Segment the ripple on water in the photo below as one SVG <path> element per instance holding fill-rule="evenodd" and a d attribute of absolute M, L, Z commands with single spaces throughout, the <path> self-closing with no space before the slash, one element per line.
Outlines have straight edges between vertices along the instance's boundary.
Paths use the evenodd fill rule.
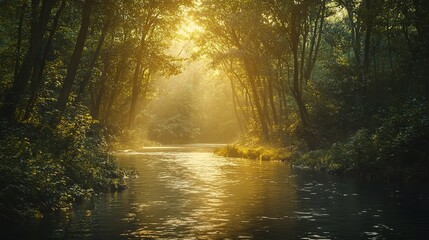
<path fill-rule="evenodd" d="M 395 187 L 389 191 L 382 188 L 375 188 L 375 191 L 367 191 L 374 185 L 358 182 L 350 182 L 331 176 L 319 176 L 309 171 L 291 169 L 288 164 L 219 157 L 209 152 L 190 152 L 174 148 L 174 152 L 165 152 L 165 149 L 149 149 L 152 152 L 123 154 L 117 157 L 120 166 L 134 169 L 140 174 L 140 178 L 129 180 L 129 189 L 119 194 L 109 194 L 104 198 L 97 198 L 95 205 L 90 207 L 90 211 L 82 206 L 80 211 L 66 217 L 51 231 L 49 238 L 66 238 L 113 239 L 121 237 L 125 239 L 346 239 L 388 239 L 405 236 L 403 239 L 421 239 L 427 225 L 428 204 L 422 201 L 429 200 L 427 195 L 417 194 L 419 206 L 404 208 L 411 204 L 404 202 L 405 192 Z"/>
<path fill-rule="evenodd" d="M 311 232 L 307 233 L 307 236 L 303 237 L 302 237 L 299 239 L 306 240 L 330 240 L 331 238 L 328 234 L 327 236 L 311 233 L 313 232 Z"/>
<path fill-rule="evenodd" d="M 136 214 L 134 213 L 128 213 L 126 217 L 122 218 L 122 221 L 129 222 L 131 222 L 135 220 L 136 218 Z"/>
<path fill-rule="evenodd" d="M 295 211 L 295 216 L 291 217 L 300 220 L 316 221 L 316 218 L 323 217 L 328 217 L 329 215 L 327 212 L 326 214 L 324 209 L 319 209 L 321 210 L 317 211 L 313 209 L 309 209 L 306 211 Z"/>

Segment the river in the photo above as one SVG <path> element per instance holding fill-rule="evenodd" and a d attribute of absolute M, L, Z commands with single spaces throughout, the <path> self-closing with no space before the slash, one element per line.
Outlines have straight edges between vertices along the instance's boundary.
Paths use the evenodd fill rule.
<path fill-rule="evenodd" d="M 340 177 L 321 174 L 305 169 L 297 169 L 284 162 L 272 161 L 260 161 L 222 157 L 212 154 L 212 145 L 183 145 L 185 146 L 148 148 L 142 152 L 130 152 L 118 154 L 118 163 L 121 167 L 133 169 L 139 173 L 138 178 L 128 180 L 129 188 L 121 193 L 104 194 L 76 206 L 72 211 L 49 216 L 40 221 L 9 227 L 7 232 L 17 239 L 276 239 L 429 239 L 429 193 L 426 188 L 413 185 L 386 184 L 365 182 L 355 178 Z"/>

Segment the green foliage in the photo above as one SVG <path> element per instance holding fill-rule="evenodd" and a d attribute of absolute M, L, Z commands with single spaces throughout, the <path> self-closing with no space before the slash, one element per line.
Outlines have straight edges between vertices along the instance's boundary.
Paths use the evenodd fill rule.
<path fill-rule="evenodd" d="M 186 143 L 193 142 L 199 134 L 199 129 L 194 126 L 193 122 L 186 118 L 181 115 L 177 114 L 167 119 L 163 119 L 160 121 L 153 122 L 148 133 L 148 137 L 153 140 L 164 144 L 179 143 Z"/>
<path fill-rule="evenodd" d="M 295 163 L 299 165 L 308 166 L 324 171 L 336 174 L 341 174 L 346 173 L 375 178 L 415 180 L 426 179 L 429 177 L 429 155 L 427 151 L 429 144 L 429 109 L 426 103 L 413 100 L 413 101 L 398 107 L 391 108 L 387 111 L 381 113 L 377 120 L 380 123 L 374 129 L 362 129 L 357 131 L 345 141 L 341 143 L 334 144 L 328 149 L 317 150 L 306 153 L 296 158 Z"/>
<path fill-rule="evenodd" d="M 161 143 L 149 140 L 148 139 L 146 131 L 138 128 L 136 129 L 125 129 L 118 131 L 114 132 L 110 130 L 108 136 L 109 148 L 115 151 L 122 150 L 131 149 L 135 150 L 139 149 L 143 147 L 152 146 L 159 146 Z"/>
<path fill-rule="evenodd" d="M 70 203 L 98 192 L 121 189 L 125 186 L 122 179 L 124 172 L 116 167 L 113 157 L 109 155 L 106 142 L 103 136 L 102 128 L 93 122 L 91 118 L 85 115 L 77 115 L 70 121 L 62 121 L 56 130 L 47 127 L 1 120 L 0 125 L 0 179 L 0 219 L 17 220 L 21 217 L 33 216 L 37 211 L 42 213 L 57 210 L 61 208 L 68 207 Z"/>
<path fill-rule="evenodd" d="M 236 144 L 231 145 L 227 145 L 226 147 L 215 149 L 215 153 L 222 156 L 230 157 L 243 158 L 263 160 L 289 160 L 292 155 L 290 151 L 284 148 L 273 147 L 263 146 L 247 146 Z"/>

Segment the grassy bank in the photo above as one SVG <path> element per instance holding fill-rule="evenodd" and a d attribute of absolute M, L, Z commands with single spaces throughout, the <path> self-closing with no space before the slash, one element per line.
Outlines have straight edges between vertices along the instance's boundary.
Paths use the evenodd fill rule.
<path fill-rule="evenodd" d="M 262 160 L 289 160 L 293 154 L 285 148 L 280 148 L 264 146 L 245 146 L 238 144 L 232 144 L 225 147 L 216 149 L 215 153 L 222 156 L 231 157 L 242 158 Z"/>
<path fill-rule="evenodd" d="M 0 120 L 0 219 L 7 221 L 19 221 L 34 216 L 70 207 L 72 203 L 100 192 L 121 190 L 125 187 L 123 178 L 124 172 L 116 167 L 114 158 L 109 154 L 102 127 L 92 121 L 89 116 L 79 115 L 71 121 L 62 123 L 55 129 L 45 126 L 32 123 L 23 123 Z"/>
<path fill-rule="evenodd" d="M 374 127 L 362 128 L 342 141 L 336 142 L 329 147 L 302 150 L 292 153 L 282 148 L 255 146 L 229 145 L 222 149 L 218 149 L 216 153 L 223 156 L 268 160 L 272 159 L 289 160 L 296 166 L 308 167 L 331 174 L 340 175 L 352 175 L 370 179 L 413 181 L 423 181 L 429 179 L 429 109 L 427 105 L 415 102 L 398 107 L 389 109 L 381 114 L 374 121 Z"/>

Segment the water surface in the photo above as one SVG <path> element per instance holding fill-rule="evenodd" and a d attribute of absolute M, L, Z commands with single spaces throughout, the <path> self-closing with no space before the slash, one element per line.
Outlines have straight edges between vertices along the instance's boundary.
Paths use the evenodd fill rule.
<path fill-rule="evenodd" d="M 187 145 L 144 149 L 144 152 L 127 152 L 118 154 L 118 162 L 120 166 L 136 170 L 139 174 L 139 178 L 129 180 L 129 189 L 120 193 L 105 194 L 77 206 L 70 212 L 47 217 L 41 221 L 10 227 L 5 231 L 18 239 L 429 239 L 429 194 L 425 187 L 369 183 L 355 179 L 318 174 L 308 170 L 292 168 L 288 163 L 273 161 L 259 161 L 221 157 L 212 154 L 212 146 L 204 145 Z"/>

